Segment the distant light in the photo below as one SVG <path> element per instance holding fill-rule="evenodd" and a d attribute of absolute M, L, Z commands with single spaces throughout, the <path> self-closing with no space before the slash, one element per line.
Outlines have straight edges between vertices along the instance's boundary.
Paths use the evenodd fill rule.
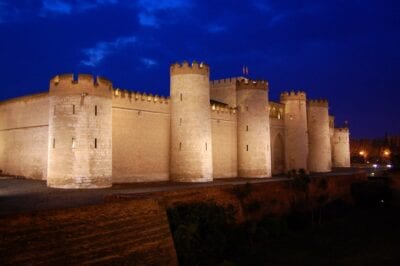
<path fill-rule="evenodd" d="M 375 176 L 375 172 L 373 172 L 372 171 L 371 176 Z"/>
<path fill-rule="evenodd" d="M 388 163 L 387 168 L 392 168 L 392 166 L 393 165 L 389 164 Z"/>
<path fill-rule="evenodd" d="M 383 199 L 379 202 L 384 203 L 384 200 Z"/>
<path fill-rule="evenodd" d="M 373 164 L 373 167 L 376 168 L 379 166 L 377 164 Z"/>
<path fill-rule="evenodd" d="M 390 154 L 390 150 L 385 150 L 384 153 L 385 156 L 389 156 Z"/>
<path fill-rule="evenodd" d="M 361 150 L 359 153 L 360 156 L 361 154 L 361 156 L 365 155 L 365 151 Z"/>

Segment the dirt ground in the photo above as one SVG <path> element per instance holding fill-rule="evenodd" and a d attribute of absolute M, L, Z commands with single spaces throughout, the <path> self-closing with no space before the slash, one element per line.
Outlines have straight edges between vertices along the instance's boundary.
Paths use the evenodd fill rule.
<path fill-rule="evenodd" d="M 4 217 L 13 214 L 26 213 L 43 210 L 52 210 L 98 204 L 103 203 L 106 197 L 117 194 L 139 194 L 163 191 L 170 191 L 190 188 L 209 187 L 229 184 L 234 185 L 248 183 L 258 183 L 282 181 L 289 179 L 283 176 L 263 179 L 240 178 L 224 179 L 216 179 L 215 181 L 206 183 L 188 183 L 160 182 L 121 184 L 114 184 L 112 188 L 102 189 L 57 189 L 47 187 L 45 181 L 8 177 L 0 177 L 0 217 Z M 361 171 L 359 169 L 336 169 L 331 173 L 315 175 L 317 176 L 345 175 Z"/>

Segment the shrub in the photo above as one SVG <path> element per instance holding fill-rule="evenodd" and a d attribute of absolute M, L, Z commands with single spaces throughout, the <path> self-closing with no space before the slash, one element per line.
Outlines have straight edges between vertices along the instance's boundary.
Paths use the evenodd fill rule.
<path fill-rule="evenodd" d="M 354 200 L 355 204 L 361 207 L 372 207 L 381 206 L 389 203 L 392 198 L 392 192 L 387 182 L 383 180 L 375 179 L 377 180 L 372 180 L 364 181 L 352 184 L 351 189 L 351 194 Z"/>
<path fill-rule="evenodd" d="M 242 201 L 250 195 L 252 191 L 252 187 L 250 183 L 246 182 L 246 184 L 244 185 L 240 185 L 234 186 L 233 191 L 233 192 L 235 195 L 239 200 L 240 201 Z"/>
<path fill-rule="evenodd" d="M 259 211 L 261 208 L 261 203 L 259 201 L 255 200 L 249 203 L 245 205 L 244 204 L 244 209 L 246 212 L 253 213 Z"/>
<path fill-rule="evenodd" d="M 328 187 L 328 182 L 326 178 L 321 178 L 318 183 L 318 188 L 322 190 L 326 190 Z"/>
<path fill-rule="evenodd" d="M 232 206 L 226 209 L 213 202 L 203 202 L 201 203 L 187 204 L 168 209 L 167 212 L 174 241 L 177 252 L 180 265 L 202 265 L 208 263 L 216 264 L 222 261 L 223 257 L 227 252 L 229 230 L 232 226 L 234 221 L 234 210 Z"/>

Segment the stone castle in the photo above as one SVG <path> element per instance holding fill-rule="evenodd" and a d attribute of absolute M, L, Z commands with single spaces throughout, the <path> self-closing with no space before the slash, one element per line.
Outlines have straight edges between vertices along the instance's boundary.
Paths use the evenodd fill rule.
<path fill-rule="evenodd" d="M 308 100 L 304 92 L 282 92 L 279 103 L 268 100 L 268 82 L 260 80 L 255 81 L 242 77 L 209 81 L 210 68 L 205 64 L 183 62 L 170 65 L 170 97 L 165 98 L 144 93 L 115 89 L 109 80 L 89 75 L 59 75 L 50 80 L 49 92 L 12 99 L 0 103 L 0 168 L 2 173 L 30 178 L 47 180 L 47 186 L 61 188 L 95 188 L 110 187 L 114 183 L 161 181 L 206 182 L 219 178 L 245 177 L 252 178 L 265 178 L 295 169 L 304 169 L 311 172 L 329 172 L 334 167 L 350 167 L 349 128 L 334 128 L 334 118 L 328 114 L 328 102 L 324 100 Z"/>

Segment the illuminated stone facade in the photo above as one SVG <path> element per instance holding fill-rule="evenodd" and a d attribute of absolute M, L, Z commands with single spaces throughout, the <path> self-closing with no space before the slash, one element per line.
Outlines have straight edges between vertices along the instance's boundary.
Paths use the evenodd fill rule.
<path fill-rule="evenodd" d="M 207 182 L 214 179 L 238 177 L 249 178 L 266 178 L 295 169 L 303 169 L 313 172 L 330 172 L 332 167 L 350 167 L 349 129 L 334 129 L 334 119 L 328 115 L 328 102 L 321 100 L 308 100 L 305 92 L 285 92 L 281 94 L 280 103 L 268 100 L 268 82 L 241 77 L 209 81 L 210 67 L 204 63 L 171 64 L 170 98 L 114 88 L 111 82 L 103 78 L 96 78 L 89 75 L 61 75 L 51 78 L 49 92 L 0 102 L 0 168 L 3 174 L 46 180 L 49 186 L 64 188 L 95 188 L 108 187 L 115 183 L 162 181 Z"/>

